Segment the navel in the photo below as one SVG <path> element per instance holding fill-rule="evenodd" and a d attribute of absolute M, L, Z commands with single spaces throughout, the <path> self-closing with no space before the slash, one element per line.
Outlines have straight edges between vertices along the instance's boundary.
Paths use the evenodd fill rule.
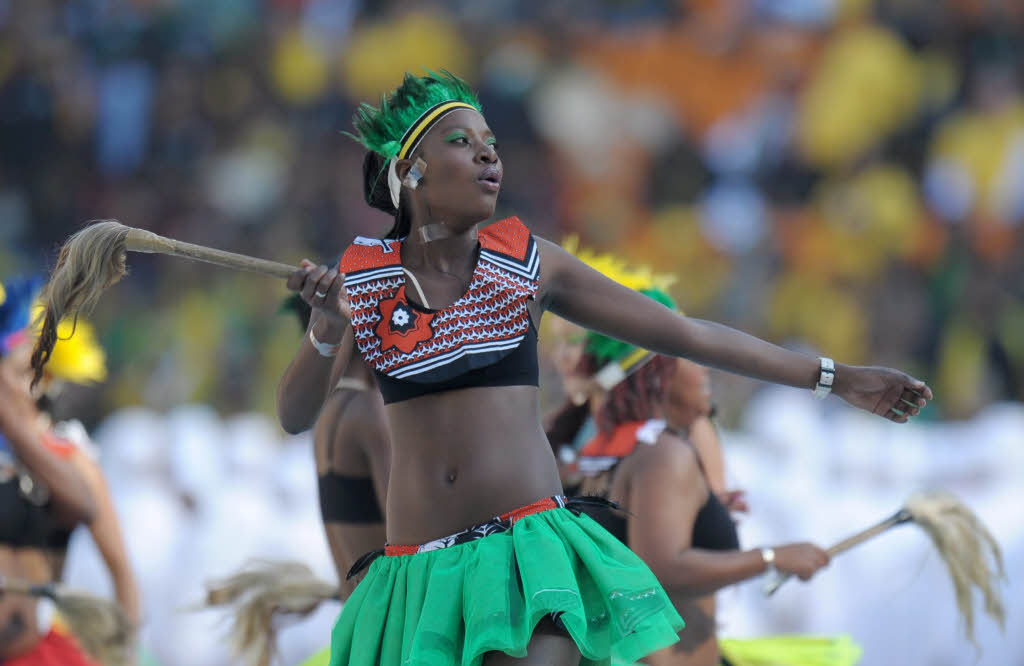
<path fill-rule="evenodd" d="M 446 481 L 450 484 L 454 484 L 458 476 L 458 472 L 457 468 L 449 468 L 446 474 Z"/>

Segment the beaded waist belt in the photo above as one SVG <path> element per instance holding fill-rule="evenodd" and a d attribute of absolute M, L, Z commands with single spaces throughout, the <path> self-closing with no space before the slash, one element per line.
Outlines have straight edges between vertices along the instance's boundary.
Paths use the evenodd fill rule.
<path fill-rule="evenodd" d="M 618 504 L 605 499 L 594 497 L 578 497 L 570 498 L 560 495 L 545 498 L 495 517 L 487 521 L 451 535 L 432 540 L 418 545 L 387 545 L 383 548 L 366 553 L 357 560 L 346 577 L 351 578 L 367 567 L 379 556 L 402 556 L 438 550 L 466 543 L 492 535 L 510 530 L 518 521 L 530 515 L 557 508 L 566 508 L 578 514 L 584 506 L 591 506 L 618 509 Z"/>

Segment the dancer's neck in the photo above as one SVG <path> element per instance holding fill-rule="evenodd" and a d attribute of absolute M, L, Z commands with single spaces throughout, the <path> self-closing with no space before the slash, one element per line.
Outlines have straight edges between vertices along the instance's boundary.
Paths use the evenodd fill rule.
<path fill-rule="evenodd" d="M 403 243 L 402 254 L 402 264 L 411 269 L 420 268 L 432 269 L 439 272 L 451 274 L 469 270 L 475 265 L 478 240 L 476 225 L 457 231 L 443 222 L 430 222 L 425 224 L 412 225 L 409 235 Z"/>

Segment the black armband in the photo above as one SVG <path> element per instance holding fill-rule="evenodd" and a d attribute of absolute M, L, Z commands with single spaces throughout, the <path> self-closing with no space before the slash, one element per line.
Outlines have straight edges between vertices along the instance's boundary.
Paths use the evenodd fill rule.
<path fill-rule="evenodd" d="M 371 478 L 367 477 L 352 477 L 330 472 L 318 478 L 320 507 L 324 522 L 349 523 L 378 523 L 384 520 Z"/>

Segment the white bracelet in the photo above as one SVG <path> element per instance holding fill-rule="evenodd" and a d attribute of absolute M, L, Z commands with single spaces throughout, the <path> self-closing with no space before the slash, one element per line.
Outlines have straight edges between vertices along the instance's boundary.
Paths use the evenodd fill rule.
<path fill-rule="evenodd" d="M 309 340 L 313 346 L 321 356 L 329 358 L 336 356 L 341 346 L 341 343 L 334 344 L 324 343 L 317 340 L 313 333 L 312 326 L 309 331 Z"/>
<path fill-rule="evenodd" d="M 788 579 L 789 575 L 781 574 L 775 565 L 775 551 L 771 548 L 761 548 L 762 559 L 765 566 L 765 571 L 763 572 L 761 588 L 762 592 L 765 597 L 771 596 L 778 588 L 783 583 Z"/>
<path fill-rule="evenodd" d="M 820 367 L 820 374 L 817 384 L 813 390 L 813 395 L 819 399 L 823 399 L 829 395 L 832 390 L 835 374 L 835 365 L 832 359 L 825 357 L 819 357 Z"/>

